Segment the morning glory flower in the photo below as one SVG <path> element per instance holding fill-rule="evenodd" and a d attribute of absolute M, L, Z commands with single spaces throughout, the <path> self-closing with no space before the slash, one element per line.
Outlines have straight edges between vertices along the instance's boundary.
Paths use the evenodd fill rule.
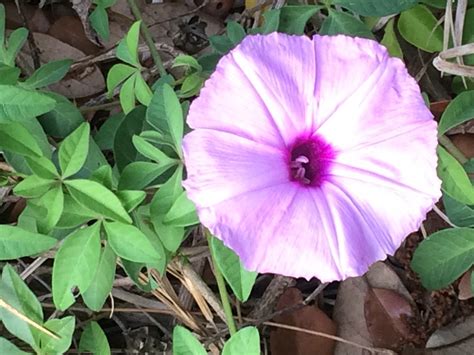
<path fill-rule="evenodd" d="M 269 35 L 248 36 L 234 49 L 222 58 L 197 99 L 192 103 L 187 121 L 193 131 L 185 136 L 183 145 L 187 176 L 184 186 L 190 199 L 195 203 L 200 220 L 213 234 L 238 254 L 247 269 L 305 278 L 317 277 L 322 281 L 340 280 L 365 273 L 370 265 L 394 253 L 408 234 L 417 230 L 428 212 L 440 197 L 440 182 L 436 173 L 436 123 L 425 105 L 418 86 L 399 59 L 390 57 L 384 47 L 372 40 L 342 36 L 316 36 L 312 38 L 273 33 Z"/>

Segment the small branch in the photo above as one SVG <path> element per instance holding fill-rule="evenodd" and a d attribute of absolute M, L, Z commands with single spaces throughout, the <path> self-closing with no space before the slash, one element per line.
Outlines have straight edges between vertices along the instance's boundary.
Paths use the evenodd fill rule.
<path fill-rule="evenodd" d="M 84 113 L 89 112 L 93 112 L 101 110 L 106 110 L 111 109 L 115 107 L 120 105 L 120 101 L 112 101 L 114 102 L 107 103 L 91 106 L 84 106 L 80 107 L 80 112 Z"/>
<path fill-rule="evenodd" d="M 160 76 L 165 76 L 167 73 L 160 56 L 155 46 L 154 41 L 148 28 L 143 21 L 140 11 L 135 1 L 136 0 L 127 0 L 132 13 L 136 20 L 142 21 L 141 26 L 141 32 L 148 47 L 149 47 L 151 55 L 155 64 L 158 68 Z"/>
<path fill-rule="evenodd" d="M 443 135 L 439 137 L 438 138 L 438 139 L 442 146 L 457 160 L 462 164 L 466 164 L 469 160 L 452 142 L 447 136 Z"/>

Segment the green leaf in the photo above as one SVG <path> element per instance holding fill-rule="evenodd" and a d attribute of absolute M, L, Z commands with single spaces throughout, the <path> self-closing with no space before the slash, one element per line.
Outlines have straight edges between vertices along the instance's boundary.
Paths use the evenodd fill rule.
<path fill-rule="evenodd" d="M 62 215 L 56 226 L 58 228 L 73 228 L 83 224 L 93 219 L 97 218 L 97 214 L 85 207 L 78 203 L 75 199 L 68 195 L 64 195 L 64 207 Z"/>
<path fill-rule="evenodd" d="M 211 46 L 215 51 L 221 54 L 225 54 L 229 52 L 234 46 L 234 45 L 227 35 L 210 35 L 208 39 Z"/>
<path fill-rule="evenodd" d="M 279 31 L 290 34 L 300 35 L 304 34 L 304 30 L 307 23 L 313 15 L 314 16 L 323 6 L 307 5 L 289 6 L 285 6 L 281 8 L 279 27 Z"/>
<path fill-rule="evenodd" d="M 0 260 L 9 260 L 39 254 L 52 248 L 57 243 L 56 239 L 37 233 L 33 233 L 25 230 L 19 227 L 0 224 Z"/>
<path fill-rule="evenodd" d="M 199 221 L 194 203 L 190 200 L 188 198 L 185 191 L 183 191 L 174 203 L 163 219 L 163 223 L 167 225 L 178 226 L 188 226 L 193 225 L 198 223 Z"/>
<path fill-rule="evenodd" d="M 150 292 L 158 287 L 157 283 L 153 279 L 153 277 L 149 277 L 146 283 L 142 280 L 140 278 L 139 274 L 145 270 L 142 269 L 146 268 L 146 263 L 138 263 L 126 260 L 127 259 L 121 259 L 123 268 L 126 273 L 133 281 L 138 288 L 145 292 Z"/>
<path fill-rule="evenodd" d="M 28 89 L 35 89 L 42 88 L 62 80 L 67 73 L 73 61 L 68 59 L 50 62 L 43 65 L 38 69 L 26 80 L 21 84 Z"/>
<path fill-rule="evenodd" d="M 179 55 L 174 59 L 172 68 L 177 67 L 186 66 L 194 69 L 198 72 L 202 72 L 202 67 L 197 60 L 193 57 L 189 55 Z"/>
<path fill-rule="evenodd" d="M 342 6 L 360 15 L 365 16 L 369 16 L 380 17 L 399 13 L 408 9 L 416 5 L 419 0 L 334 0 L 333 4 Z"/>
<path fill-rule="evenodd" d="M 403 59 L 403 53 L 394 30 L 394 21 L 392 18 L 387 24 L 385 28 L 385 31 L 384 36 L 381 42 L 388 50 L 391 56 L 396 57 Z"/>
<path fill-rule="evenodd" d="M 329 10 L 329 15 L 323 22 L 320 30 L 320 34 L 325 35 L 329 35 L 344 34 L 352 36 L 363 37 L 371 39 L 375 39 L 373 35 L 369 28 L 360 20 L 346 13 Z"/>
<path fill-rule="evenodd" d="M 15 355 L 25 355 L 30 354 L 19 349 L 16 345 L 12 343 L 8 340 L 2 337 L 0 337 L 0 353 L 2 354 Z"/>
<path fill-rule="evenodd" d="M 261 29 L 260 33 L 264 34 L 268 34 L 272 32 L 276 32 L 279 28 L 280 20 L 281 9 L 273 9 L 265 12 L 263 16 L 264 18 L 264 23 Z"/>
<path fill-rule="evenodd" d="M 89 309 L 97 312 L 101 310 L 112 289 L 114 278 L 115 280 L 116 260 L 116 255 L 108 243 L 106 244 L 101 253 L 100 260 L 93 278 L 89 286 L 84 293 L 82 291 L 82 298 Z"/>
<path fill-rule="evenodd" d="M 13 122 L 9 123 L 0 123 L 0 148 L 11 152 L 26 156 L 33 157 L 38 157 L 43 155 L 43 154 L 35 139 L 25 127 L 20 123 Z"/>
<path fill-rule="evenodd" d="M 180 162 L 175 159 L 170 158 L 160 150 L 156 147 L 140 136 L 134 134 L 132 141 L 134 145 L 138 152 L 147 158 L 160 164 L 165 165 L 169 165 L 171 166 Z"/>
<path fill-rule="evenodd" d="M 51 319 L 47 321 L 44 325 L 45 327 L 53 332 L 58 335 L 60 339 L 55 339 L 46 334 L 42 333 L 40 334 L 41 348 L 41 354 L 61 354 L 66 352 L 70 348 L 75 327 L 75 316 L 69 316 L 61 319 Z"/>
<path fill-rule="evenodd" d="M 462 39 L 462 44 L 466 44 L 473 43 L 474 41 L 474 7 L 470 7 L 466 12 L 464 19 L 464 25 Z M 474 53 L 463 57 L 465 66 L 466 65 L 470 65 L 470 66 L 474 65 Z"/>
<path fill-rule="evenodd" d="M 88 123 L 84 122 L 72 133 L 67 137 L 64 140 L 61 144 L 59 150 L 59 163 L 61 168 L 63 179 L 71 176 L 78 172 L 84 164 L 88 154 L 89 144 L 90 128 Z"/>
<path fill-rule="evenodd" d="M 441 117 L 438 127 L 438 135 L 440 136 L 444 134 L 451 129 L 461 124 L 474 118 L 474 91 L 470 91 L 462 92 L 449 103 Z"/>
<path fill-rule="evenodd" d="M 101 216 L 126 223 L 132 223 L 131 219 L 121 204 L 120 200 L 108 189 L 99 183 L 87 180 L 77 179 L 79 180 L 68 180 L 64 182 L 73 198 L 83 206 L 97 213 Z"/>
<path fill-rule="evenodd" d="M 26 119 L 46 113 L 54 108 L 56 104 L 56 101 L 44 94 L 38 92 L 25 89 L 17 86 L 7 85 L 0 85 L 0 120 L 12 118 L 18 121 L 21 117 Z"/>
<path fill-rule="evenodd" d="M 138 101 L 139 102 L 145 106 L 148 106 L 151 100 L 152 96 L 152 92 L 150 88 L 143 78 L 140 72 L 135 73 L 135 95 Z"/>
<path fill-rule="evenodd" d="M 100 167 L 94 171 L 90 177 L 90 180 L 97 182 L 103 185 L 110 190 L 114 190 L 116 187 L 117 183 L 113 175 L 113 171 L 111 166 L 107 164 Z"/>
<path fill-rule="evenodd" d="M 111 116 L 106 120 L 97 133 L 94 137 L 97 144 L 101 150 L 112 150 L 114 146 L 115 135 L 119 127 L 126 116 L 122 112 Z"/>
<path fill-rule="evenodd" d="M 6 17 L 5 8 L 3 4 L 1 2 L 0 5 L 0 48 L 3 48 L 5 39 L 5 31 Z"/>
<path fill-rule="evenodd" d="M 127 211 L 131 211 L 135 209 L 144 200 L 146 196 L 146 192 L 144 191 L 130 190 L 123 190 L 116 193 L 122 204 Z"/>
<path fill-rule="evenodd" d="M 126 166 L 122 173 L 120 177 L 119 182 L 118 188 L 121 190 L 138 190 L 143 189 L 148 186 L 159 177 L 169 170 L 172 165 L 166 165 L 158 164 L 150 162 L 135 162 Z"/>
<path fill-rule="evenodd" d="M 117 255 L 124 259 L 140 263 L 155 263 L 166 257 L 163 250 L 158 250 L 154 244 L 150 241 L 146 235 L 135 226 L 116 222 L 106 222 L 104 224 L 110 245 Z"/>
<path fill-rule="evenodd" d="M 45 179 L 53 180 L 58 178 L 59 174 L 56 167 L 50 159 L 43 157 L 37 157 L 33 158 L 25 157 L 25 159 L 31 171 L 39 177 Z"/>
<path fill-rule="evenodd" d="M 106 336 L 98 323 L 94 321 L 90 321 L 85 328 L 81 336 L 79 347 L 81 352 L 89 352 L 94 354 L 107 355 L 111 354 L 110 347 Z"/>
<path fill-rule="evenodd" d="M 143 130 L 149 126 L 145 120 L 146 114 L 145 107 L 139 106 L 129 113 L 126 116 L 122 121 L 116 131 L 113 148 L 114 152 L 115 161 L 119 171 L 121 172 L 129 163 L 135 162 L 138 160 L 143 160 L 138 153 L 132 142 L 133 135 L 140 134 Z"/>
<path fill-rule="evenodd" d="M 47 211 L 46 215 L 42 219 L 37 221 L 38 230 L 43 233 L 48 233 L 55 227 L 59 220 L 62 214 L 64 206 L 64 196 L 63 191 L 61 186 L 57 186 L 45 193 L 39 200 L 34 203 L 42 207 Z"/>
<path fill-rule="evenodd" d="M 460 227 L 474 227 L 474 206 L 468 206 L 465 204 L 461 203 L 446 194 L 443 197 L 443 204 L 445 208 L 447 215 L 452 223 Z"/>
<path fill-rule="evenodd" d="M 172 348 L 173 355 L 208 355 L 205 349 L 203 346 L 190 331 L 185 328 L 181 326 L 177 325 L 173 331 L 173 350 Z"/>
<path fill-rule="evenodd" d="M 97 32 L 99 36 L 102 40 L 107 42 L 110 36 L 109 23 L 108 15 L 106 10 L 103 6 L 99 5 L 94 10 L 89 16 L 89 20 L 93 29 Z"/>
<path fill-rule="evenodd" d="M 245 302 L 249 297 L 255 282 L 257 276 L 257 272 L 252 272 L 245 270 L 238 256 L 230 249 L 225 246 L 219 239 L 212 237 L 210 247 L 217 264 L 225 279 L 232 289 L 234 293 L 240 301 Z"/>
<path fill-rule="evenodd" d="M 419 0 L 419 2 L 423 3 L 432 7 L 439 9 L 445 9 L 446 7 L 446 1 L 444 0 Z"/>
<path fill-rule="evenodd" d="M 10 35 L 8 39 L 7 48 L 4 59 L 6 64 L 11 66 L 15 66 L 15 59 L 26 41 L 28 34 L 28 30 L 22 27 L 13 31 Z"/>
<path fill-rule="evenodd" d="M 188 98 L 197 95 L 199 92 L 204 83 L 205 79 L 201 75 L 201 74 L 196 72 L 189 75 L 185 78 L 181 86 L 179 93 L 179 97 L 182 98 Z"/>
<path fill-rule="evenodd" d="M 438 164 L 438 175 L 442 181 L 442 189 L 449 195 L 458 201 L 468 205 L 474 205 L 474 188 L 468 177 L 466 172 L 458 161 L 445 150 L 442 147 L 438 146 L 438 155 L 439 159 Z"/>
<path fill-rule="evenodd" d="M 57 309 L 64 311 L 75 302 L 75 298 L 71 292 L 72 288 L 77 286 L 81 292 L 85 292 L 92 282 L 99 264 L 100 254 L 100 223 L 96 222 L 95 224 L 89 227 L 77 230 L 64 239 L 64 241 L 56 255 L 53 266 L 52 277 L 53 300 Z"/>
<path fill-rule="evenodd" d="M 121 106 L 125 114 L 127 114 L 132 111 L 135 107 L 135 74 L 126 80 L 122 85 L 119 95 Z"/>
<path fill-rule="evenodd" d="M 0 285 L 0 298 L 12 307 L 38 324 L 43 324 L 43 314 L 41 305 L 33 293 L 11 266 L 7 264 L 3 267 L 2 278 Z M 39 337 L 40 335 L 38 330 L 8 311 L 4 307 L 0 307 L 0 317 L 4 326 L 9 332 L 30 345 L 34 350 L 38 349 Z"/>
<path fill-rule="evenodd" d="M 59 138 L 64 138 L 77 128 L 80 124 L 84 122 L 84 118 L 78 108 L 65 97 L 61 95 L 49 92 L 45 94 L 56 101 L 56 106 L 50 111 L 38 118 L 43 128 L 48 135 Z"/>
<path fill-rule="evenodd" d="M 120 63 L 113 66 L 109 71 L 107 75 L 107 88 L 109 97 L 111 97 L 115 88 L 121 83 L 138 71 L 135 67 L 134 67 Z"/>
<path fill-rule="evenodd" d="M 140 69 L 140 64 L 138 58 L 138 49 L 139 33 L 140 29 L 141 21 L 136 21 L 131 27 L 126 36 L 119 44 L 117 48 L 116 54 L 119 59 Z"/>
<path fill-rule="evenodd" d="M 18 68 L 14 68 L 0 63 L 0 84 L 7 85 L 16 85 L 19 79 L 21 72 L 22 71 Z M 0 47 L 1 49 L 1 44 Z"/>
<path fill-rule="evenodd" d="M 474 230 L 469 228 L 456 228 L 442 230 L 431 235 L 421 243 L 415 251 L 411 265 L 412 269 L 419 274 L 423 284 L 427 289 L 432 290 L 446 287 L 454 281 L 470 268 L 474 260 Z"/>
<path fill-rule="evenodd" d="M 260 339 L 257 327 L 249 326 L 241 329 L 230 338 L 225 344 L 221 355 L 237 355 L 241 354 L 252 355 L 261 355 L 260 346 Z"/>
<path fill-rule="evenodd" d="M 173 140 L 177 154 L 181 157 L 181 146 L 183 134 L 183 128 L 184 124 L 182 107 L 176 94 L 170 86 L 164 83 L 161 87 L 158 87 L 154 94 L 146 113 L 146 119 L 149 124 L 162 133 L 169 133 Z"/>
<path fill-rule="evenodd" d="M 30 198 L 39 197 L 51 189 L 56 182 L 54 180 L 44 179 L 39 177 L 35 175 L 32 175 L 25 178 L 25 179 L 15 186 L 14 191 L 15 195 Z"/>
<path fill-rule="evenodd" d="M 416 47 L 430 53 L 441 51 L 443 47 L 443 32 L 439 24 L 437 24 L 438 21 L 428 8 L 423 5 L 418 5 L 404 12 L 402 12 L 398 21 L 398 30 L 404 39 Z"/>
<path fill-rule="evenodd" d="M 245 29 L 244 29 L 242 25 L 241 25 L 235 21 L 229 21 L 227 24 L 226 28 L 227 36 L 234 46 L 240 43 L 246 35 Z"/>

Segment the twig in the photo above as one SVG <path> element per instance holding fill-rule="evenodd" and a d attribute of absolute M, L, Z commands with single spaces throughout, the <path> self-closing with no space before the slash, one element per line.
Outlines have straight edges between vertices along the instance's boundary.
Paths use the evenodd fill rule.
<path fill-rule="evenodd" d="M 362 349 L 370 351 L 372 353 L 388 354 L 393 355 L 397 355 L 394 351 L 387 349 L 375 348 L 366 346 L 344 339 L 340 337 L 321 332 L 311 330 L 289 325 L 273 322 L 265 322 L 262 324 L 266 325 L 279 328 L 296 331 L 308 334 L 322 337 L 334 340 L 340 342 Z"/>
<path fill-rule="evenodd" d="M 144 39 L 150 50 L 150 53 L 156 66 L 157 66 L 160 74 L 160 76 L 165 76 L 167 73 L 160 56 L 155 46 L 154 41 L 149 30 L 146 25 L 143 21 L 140 11 L 135 1 L 136 0 L 127 0 L 130 8 L 136 20 L 142 21 L 141 26 L 141 32 L 144 38 Z"/>
<path fill-rule="evenodd" d="M 17 10 L 22 20 L 24 25 L 28 30 L 28 45 L 29 45 L 32 56 L 33 64 L 34 68 L 37 69 L 41 66 L 40 55 L 40 51 L 34 39 L 32 31 L 30 29 L 28 20 L 24 14 L 24 4 L 18 0 L 15 0 L 15 5 L 16 3 Z"/>

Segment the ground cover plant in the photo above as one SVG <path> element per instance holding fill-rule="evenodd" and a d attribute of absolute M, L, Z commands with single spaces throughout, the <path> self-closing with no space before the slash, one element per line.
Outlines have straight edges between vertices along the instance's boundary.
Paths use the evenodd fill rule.
<path fill-rule="evenodd" d="M 429 352 L 435 354 L 469 354 L 473 348 L 474 244 L 473 127 L 474 109 L 474 1 L 460 0 L 333 0 L 306 2 L 216 1 L 152 4 L 141 1 L 10 1 L 0 4 L 0 256 L 2 271 L 0 283 L 1 354 L 121 353 L 231 354 L 341 354 Z"/>

